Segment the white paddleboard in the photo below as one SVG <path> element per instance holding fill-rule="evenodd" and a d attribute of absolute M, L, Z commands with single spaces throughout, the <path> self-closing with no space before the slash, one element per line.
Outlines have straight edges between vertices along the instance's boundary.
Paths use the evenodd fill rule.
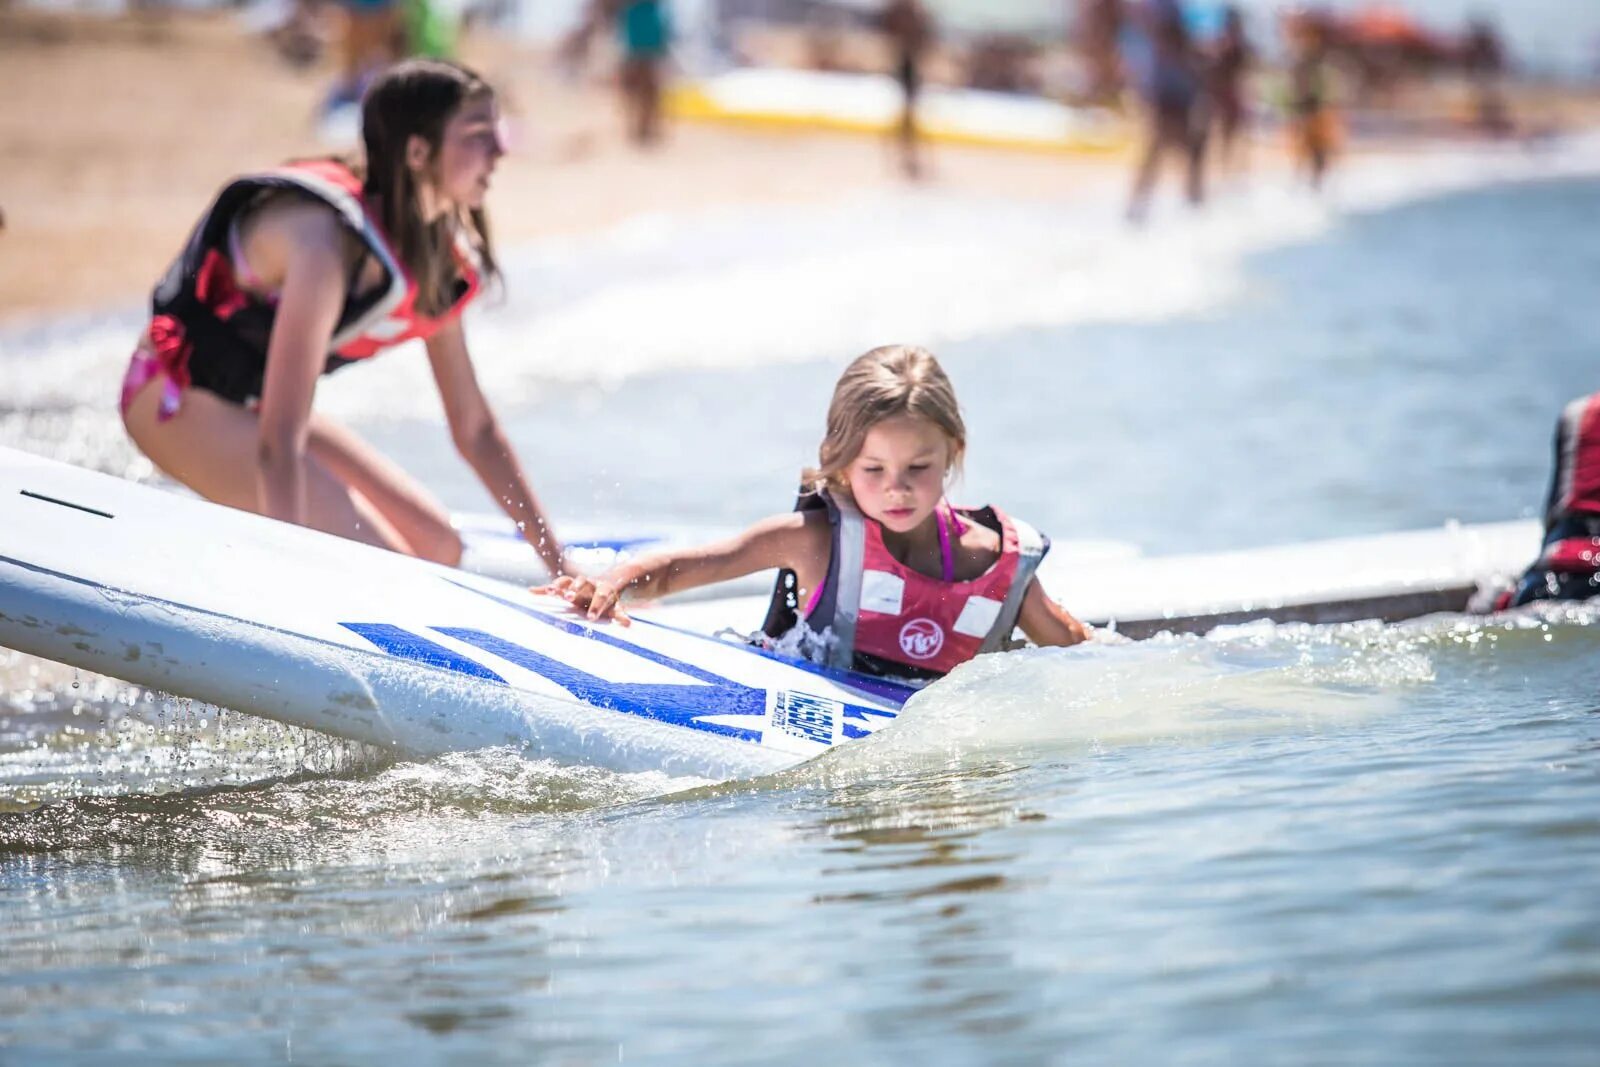
<path fill-rule="evenodd" d="M 561 761 L 716 778 L 755 775 L 791 766 L 892 720 L 910 687 L 778 659 L 756 649 L 662 624 L 645 611 L 631 627 L 577 622 L 561 601 L 535 597 L 523 588 L 10 450 L 0 449 L 0 644 L 150 687 L 417 755 L 506 744 Z"/>

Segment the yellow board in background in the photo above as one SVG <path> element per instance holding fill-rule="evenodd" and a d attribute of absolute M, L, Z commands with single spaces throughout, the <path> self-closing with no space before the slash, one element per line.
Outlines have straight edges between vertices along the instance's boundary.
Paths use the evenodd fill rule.
<path fill-rule="evenodd" d="M 831 131 L 887 136 L 899 127 L 903 97 L 898 84 L 888 76 L 747 67 L 704 79 L 679 82 L 669 89 L 666 100 L 668 112 L 678 118 L 798 132 Z M 1103 109 L 1076 108 L 1043 98 L 980 90 L 927 87 L 918 100 L 918 130 L 931 142 L 1049 153 L 1078 154 L 1122 151 L 1132 142 L 1128 126 L 1119 116 Z"/>

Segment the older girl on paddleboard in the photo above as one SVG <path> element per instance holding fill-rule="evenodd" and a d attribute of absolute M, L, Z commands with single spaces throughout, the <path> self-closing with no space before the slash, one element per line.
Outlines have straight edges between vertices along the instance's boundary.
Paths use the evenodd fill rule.
<path fill-rule="evenodd" d="M 135 351 L 122 389 L 122 417 L 134 442 L 161 470 L 211 500 L 452 565 L 459 562 L 463 546 L 443 507 L 423 487 L 347 429 L 311 411 L 318 377 L 407 340 L 423 338 L 455 445 L 491 494 L 521 527 L 553 574 L 561 570 L 560 546 L 478 383 L 467 349 L 459 314 L 497 270 L 483 205 L 491 176 L 503 152 L 495 93 L 477 75 L 452 63 L 414 59 L 392 68 L 373 83 L 363 101 L 364 170 L 331 160 L 303 161 L 235 180 L 225 187 L 153 294 L 153 318 Z"/>
<path fill-rule="evenodd" d="M 829 666 L 911 678 L 936 678 L 980 653 L 1004 648 L 1017 625 L 1038 645 L 1072 646 L 1093 632 L 1049 598 L 1034 574 L 1049 545 L 1039 532 L 995 508 L 956 509 L 945 500 L 945 488 L 966 450 L 966 432 L 950 381 L 932 355 L 920 348 L 890 345 L 863 354 L 846 369 L 833 394 L 817 468 L 804 473 L 805 490 L 794 512 L 765 519 L 731 539 L 701 548 L 656 554 L 620 565 L 601 577 L 564 577 L 535 591 L 562 595 L 593 620 L 614 616 L 625 622 L 622 597 L 652 598 L 772 568 L 782 570 L 763 631 L 776 646 Z"/>

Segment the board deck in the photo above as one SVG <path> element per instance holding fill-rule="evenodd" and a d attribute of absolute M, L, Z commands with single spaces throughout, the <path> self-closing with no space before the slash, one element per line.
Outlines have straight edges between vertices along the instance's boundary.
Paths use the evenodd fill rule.
<path fill-rule="evenodd" d="M 177 694 L 419 755 L 507 744 L 554 759 L 632 770 L 648 769 L 718 778 L 762 773 L 795 764 L 891 720 L 911 688 L 778 659 L 758 650 L 681 629 L 643 613 L 632 627 L 576 622 L 562 601 L 532 596 L 524 588 L 9 450 L 0 450 L 0 644 Z"/>

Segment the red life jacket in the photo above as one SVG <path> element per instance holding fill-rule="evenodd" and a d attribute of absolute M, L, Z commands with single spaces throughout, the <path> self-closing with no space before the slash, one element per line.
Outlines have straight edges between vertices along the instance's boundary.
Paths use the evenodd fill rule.
<path fill-rule="evenodd" d="M 1576 573 L 1591 574 L 1600 572 L 1600 537 L 1570 537 L 1561 539 L 1546 547 L 1535 566 L 1559 573 Z"/>
<path fill-rule="evenodd" d="M 947 582 L 923 574 L 898 562 L 884 544 L 880 524 L 866 519 L 848 498 L 818 493 L 800 498 L 799 510 L 827 507 L 832 533 L 832 552 L 825 582 L 805 621 L 812 631 L 831 630 L 832 641 L 827 644 L 826 665 L 870 673 L 925 678 L 938 677 L 979 654 L 1002 649 L 1016 627 L 1025 593 L 1050 545 L 1047 538 L 1032 527 L 994 508 L 961 509 L 962 516 L 995 529 L 1001 536 L 1001 557 L 982 575 L 972 580 Z M 800 610 L 792 597 L 793 573 L 784 572 L 774 593 L 765 631 L 778 638 L 800 622 Z"/>
<path fill-rule="evenodd" d="M 1583 574 L 1600 573 L 1600 392 L 1571 401 L 1563 411 L 1557 430 L 1555 468 L 1546 514 L 1546 536 L 1544 550 L 1533 567 L 1558 573 Z"/>
<path fill-rule="evenodd" d="M 454 302 L 441 316 L 427 316 L 416 310 L 417 285 L 401 265 L 364 198 L 361 181 L 346 165 L 332 160 L 310 160 L 235 179 L 223 189 L 153 293 L 151 335 L 163 370 L 181 387 L 198 386 L 238 404 L 260 396 L 277 302 L 241 288 L 236 278 L 230 245 L 235 220 L 267 191 L 293 191 L 331 206 L 341 225 L 361 242 L 368 256 L 380 264 L 382 283 L 366 292 L 357 290 L 365 256 L 357 261 L 347 282 L 343 306 L 331 338 L 324 374 L 411 339 L 425 339 L 458 314 L 482 286 L 475 253 L 461 242 L 455 250 L 458 278 Z"/>

